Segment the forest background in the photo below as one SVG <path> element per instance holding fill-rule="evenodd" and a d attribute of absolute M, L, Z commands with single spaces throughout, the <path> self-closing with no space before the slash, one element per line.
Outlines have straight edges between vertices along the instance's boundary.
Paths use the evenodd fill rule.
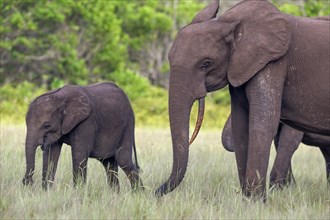
<path fill-rule="evenodd" d="M 135 1 L 117 0 L 6 0 L 0 0 L 0 39 L 0 108 L 1 124 L 23 124 L 29 103 L 37 96 L 48 90 L 60 87 L 67 84 L 85 85 L 105 81 L 112 81 L 119 85 L 128 95 L 135 111 L 137 126 L 149 126 L 168 127 L 167 100 L 167 92 L 169 72 L 169 65 L 167 56 L 174 38 L 179 29 L 190 23 L 195 14 L 213 0 L 139 0 Z M 230 111 L 230 99 L 228 91 L 224 90 L 208 94 L 206 106 L 205 118 L 203 127 L 221 129 Z M 273 0 L 280 10 L 289 14 L 308 17 L 330 15 L 330 5 L 329 0 L 299 0 L 293 1 Z M 235 0 L 221 0 L 221 14 L 239 1 Z M 192 117 L 197 114 L 194 107 Z"/>

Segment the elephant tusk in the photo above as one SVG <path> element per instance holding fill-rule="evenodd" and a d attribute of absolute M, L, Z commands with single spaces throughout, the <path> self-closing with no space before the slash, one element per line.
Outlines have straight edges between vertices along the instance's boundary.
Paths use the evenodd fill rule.
<path fill-rule="evenodd" d="M 191 145 L 197 136 L 201 127 L 203 121 L 204 115 L 205 103 L 205 99 L 204 97 L 198 100 L 199 102 L 198 115 L 195 128 L 191 138 L 189 142 L 189 145 Z"/>

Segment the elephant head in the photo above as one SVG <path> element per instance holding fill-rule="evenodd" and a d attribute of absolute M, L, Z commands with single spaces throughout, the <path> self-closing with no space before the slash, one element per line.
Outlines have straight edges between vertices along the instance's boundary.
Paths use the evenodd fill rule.
<path fill-rule="evenodd" d="M 26 120 L 27 131 L 25 149 L 26 147 L 26 173 L 23 182 L 26 185 L 33 183 L 32 178 L 34 172 L 35 162 L 35 156 L 36 148 L 41 145 L 43 150 L 60 140 L 63 136 L 67 134 L 78 124 L 87 118 L 90 113 L 91 109 L 89 101 L 82 91 L 78 88 L 73 86 L 67 86 L 44 94 L 36 98 L 30 105 L 27 113 Z"/>
<path fill-rule="evenodd" d="M 289 47 L 290 33 L 286 19 L 282 15 L 274 6 L 266 1 L 249 0 L 241 2 L 221 16 L 216 17 L 219 7 L 219 2 L 215 1 L 198 13 L 190 24 L 179 30 L 169 54 L 170 72 L 169 97 L 169 113 L 173 153 L 173 163 L 172 172 L 168 180 L 156 191 L 156 195 L 161 196 L 175 189 L 181 182 L 185 174 L 188 162 L 189 134 L 189 121 L 191 108 L 194 101 L 198 99 L 202 105 L 206 93 L 221 89 L 229 84 L 235 87 L 241 86 L 250 79 L 268 63 L 284 55 Z M 203 115 L 199 113 L 198 118 L 202 122 Z M 202 113 L 204 107 L 200 107 Z M 198 133 L 198 127 L 194 134 Z"/>

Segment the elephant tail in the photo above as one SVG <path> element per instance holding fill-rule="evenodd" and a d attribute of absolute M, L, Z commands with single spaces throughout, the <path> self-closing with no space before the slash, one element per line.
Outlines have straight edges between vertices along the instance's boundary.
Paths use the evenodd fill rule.
<path fill-rule="evenodd" d="M 136 148 L 135 139 L 135 130 L 133 126 L 133 144 L 132 148 L 133 146 L 133 151 L 135 163 L 136 167 L 138 171 L 139 172 L 143 172 L 143 171 L 140 167 L 138 163 Z"/>
<path fill-rule="evenodd" d="M 133 145 L 133 149 L 135 162 L 137 170 L 140 172 L 142 171 L 139 165 L 138 164 L 137 156 L 136 149 L 135 141 L 134 139 Z"/>

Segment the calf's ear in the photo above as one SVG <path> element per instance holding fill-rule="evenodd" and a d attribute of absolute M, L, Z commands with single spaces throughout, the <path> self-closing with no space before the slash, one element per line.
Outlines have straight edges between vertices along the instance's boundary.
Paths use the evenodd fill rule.
<path fill-rule="evenodd" d="M 207 6 L 198 13 L 193 19 L 191 23 L 191 24 L 203 22 L 209 20 L 213 18 L 215 18 L 219 8 L 219 0 L 215 0 Z"/>
<path fill-rule="evenodd" d="M 63 135 L 68 133 L 75 127 L 89 116 L 91 110 L 91 106 L 88 99 L 85 95 L 80 95 L 80 96 L 68 98 L 64 106 L 63 112 L 62 133 Z"/>

